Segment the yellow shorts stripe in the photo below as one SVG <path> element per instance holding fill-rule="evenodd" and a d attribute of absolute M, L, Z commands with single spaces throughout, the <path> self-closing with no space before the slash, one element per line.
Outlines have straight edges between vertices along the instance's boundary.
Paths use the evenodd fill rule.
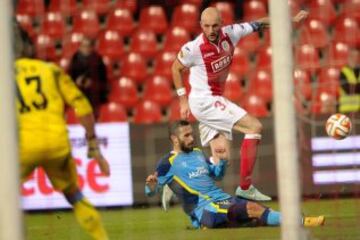
<path fill-rule="evenodd" d="M 219 205 L 212 202 L 211 205 L 218 211 L 216 212 L 222 213 L 226 213 L 227 214 L 228 213 L 228 209 L 221 209 Z"/>

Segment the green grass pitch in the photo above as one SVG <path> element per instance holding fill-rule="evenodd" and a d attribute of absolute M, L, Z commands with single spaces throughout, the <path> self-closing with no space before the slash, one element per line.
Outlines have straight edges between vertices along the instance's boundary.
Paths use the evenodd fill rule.
<path fill-rule="evenodd" d="M 101 211 L 102 216 L 105 226 L 109 233 L 110 239 L 119 240 L 125 240 L 136 239 L 140 240 L 149 239 L 159 240 L 160 239 L 189 239 L 193 240 L 200 239 L 214 240 L 231 239 L 271 240 L 280 239 L 280 227 L 243 228 L 239 229 L 188 230 L 187 228 L 190 224 L 187 218 L 183 213 L 179 206 L 171 208 L 168 212 L 163 212 L 159 207 L 155 207 L 139 209 L 119 209 L 105 210 Z M 321 200 L 310 200 L 303 203 L 302 209 L 305 215 L 318 215 L 323 214 L 327 217 L 325 226 L 316 228 L 307 228 L 310 239 L 323 240 L 355 240 L 360 239 L 360 199 L 351 199 Z M 52 240 L 69 239 L 74 240 L 89 239 L 76 222 L 73 214 L 69 211 L 54 211 L 56 212 L 38 213 L 29 213 L 25 214 L 26 233 L 26 239 L 33 240 Z M 277 203 L 273 202 L 266 205 L 278 209 Z"/>

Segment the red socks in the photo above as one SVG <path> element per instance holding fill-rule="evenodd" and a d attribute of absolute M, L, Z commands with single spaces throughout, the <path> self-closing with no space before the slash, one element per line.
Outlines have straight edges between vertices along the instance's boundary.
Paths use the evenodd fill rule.
<path fill-rule="evenodd" d="M 256 159 L 257 147 L 259 143 L 261 138 L 261 134 L 245 134 L 245 136 L 241 146 L 240 153 L 240 186 L 243 190 L 247 190 L 251 184 L 252 182 L 251 176 L 252 174 Z"/>

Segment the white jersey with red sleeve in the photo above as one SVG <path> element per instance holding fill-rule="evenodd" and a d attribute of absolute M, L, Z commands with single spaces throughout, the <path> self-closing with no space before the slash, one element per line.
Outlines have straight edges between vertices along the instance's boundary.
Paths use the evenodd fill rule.
<path fill-rule="evenodd" d="M 190 75 L 189 79 L 191 88 L 190 98 L 212 96 L 220 96 L 223 92 L 225 83 L 232 61 L 235 46 L 241 38 L 253 32 L 254 30 L 251 24 L 247 23 L 243 23 L 241 24 L 235 24 L 222 27 L 220 31 L 219 40 L 217 45 L 209 41 L 204 34 L 200 34 L 197 38 L 187 43 L 183 46 L 178 54 L 178 60 L 186 67 L 190 68 Z"/>

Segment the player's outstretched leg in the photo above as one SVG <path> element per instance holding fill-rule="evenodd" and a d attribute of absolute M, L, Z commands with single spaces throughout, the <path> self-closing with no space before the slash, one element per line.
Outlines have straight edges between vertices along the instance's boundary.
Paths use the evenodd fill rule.
<path fill-rule="evenodd" d="M 275 226 L 279 226 L 281 222 L 281 216 L 280 212 L 271 209 L 255 202 L 245 200 L 241 199 L 235 199 L 235 203 L 228 209 L 227 215 L 229 220 L 230 226 L 236 224 L 240 224 L 245 221 L 245 222 L 249 219 L 257 219 L 259 225 Z M 314 217 L 302 217 L 302 224 L 306 227 L 313 227 L 320 226 L 324 225 L 325 221 L 325 216 L 316 216 Z"/>
<path fill-rule="evenodd" d="M 259 191 L 251 184 L 252 180 L 251 178 L 256 159 L 257 149 L 261 139 L 262 126 L 259 120 L 247 114 L 236 123 L 234 127 L 235 130 L 245 133 L 245 136 L 240 149 L 240 182 L 239 186 L 236 190 L 235 194 L 239 197 L 251 200 L 258 201 L 269 201 L 272 199 L 270 197 L 263 194 Z"/>
<path fill-rule="evenodd" d="M 78 222 L 81 226 L 93 239 L 98 240 L 107 240 L 109 239 L 101 221 L 101 218 L 98 212 L 84 196 L 80 190 L 78 190 L 72 194 L 65 194 L 65 196 L 68 201 L 73 207 L 76 218 Z"/>
<path fill-rule="evenodd" d="M 280 225 L 281 220 L 281 216 L 279 212 L 274 211 L 255 202 L 249 201 L 242 199 L 235 199 L 235 203 L 228 210 L 228 217 L 230 224 L 234 225 L 239 224 L 241 225 L 242 223 L 247 221 L 250 219 L 257 219 L 257 225 L 261 225 L 276 226 Z"/>

